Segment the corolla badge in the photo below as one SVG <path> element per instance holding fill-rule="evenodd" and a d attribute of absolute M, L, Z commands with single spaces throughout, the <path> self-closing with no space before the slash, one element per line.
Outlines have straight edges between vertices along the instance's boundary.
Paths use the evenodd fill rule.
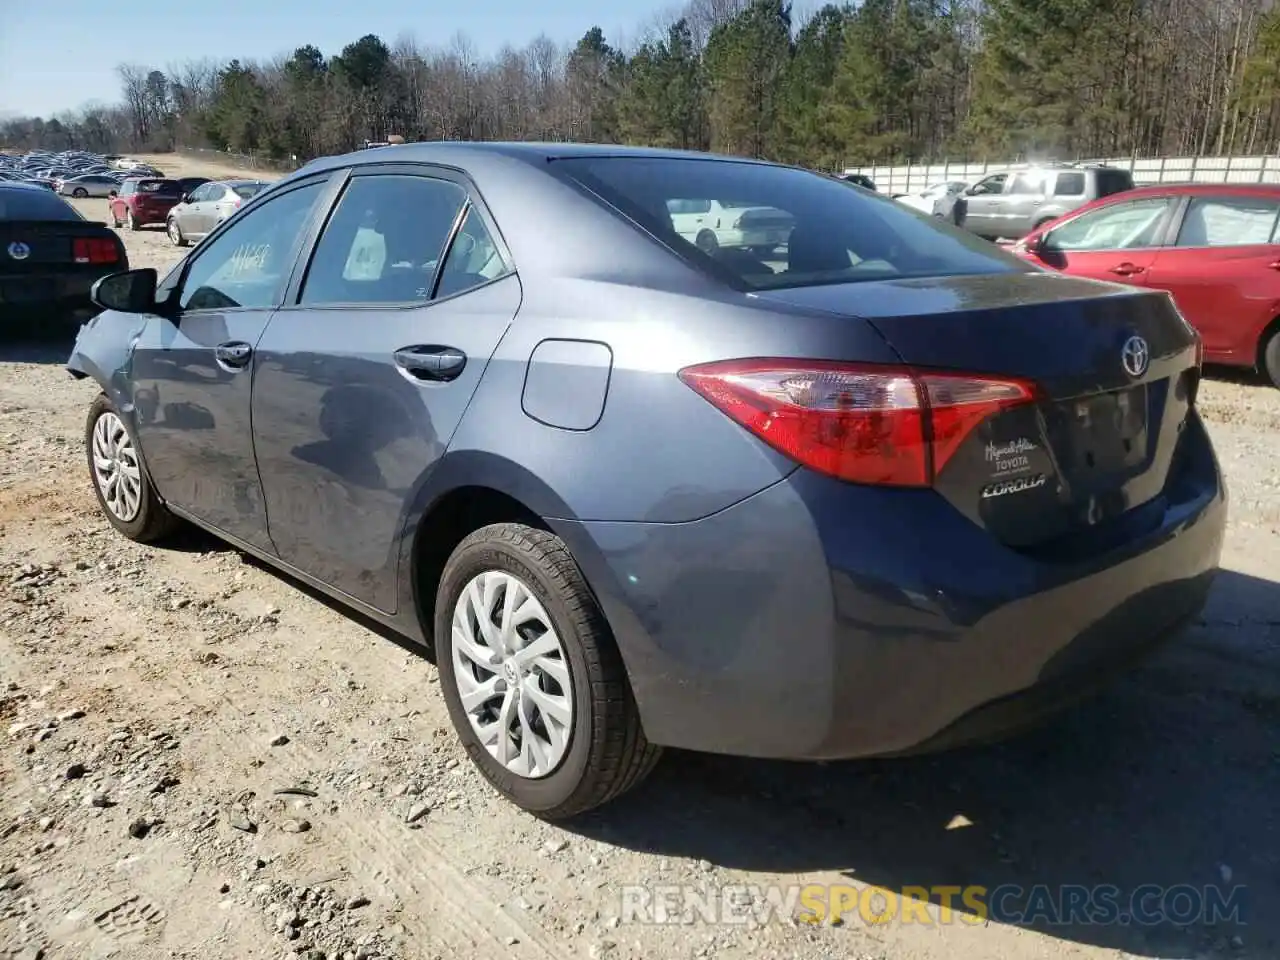
<path fill-rule="evenodd" d="M 30 254 L 30 247 L 26 244 L 20 241 L 14 241 L 8 245 L 7 252 L 9 257 L 15 260 L 24 260 L 28 258 Z"/>
<path fill-rule="evenodd" d="M 1024 477 L 999 481 L 989 484 L 982 489 L 981 494 L 983 499 L 995 498 L 1024 492 L 1045 486 L 1048 479 L 1044 473 L 1030 477 Z"/>
<path fill-rule="evenodd" d="M 1121 357 L 1124 368 L 1131 377 L 1138 378 L 1146 373 L 1150 363 L 1150 353 L 1148 343 L 1140 336 L 1135 335 L 1126 340 L 1122 348 Z"/>

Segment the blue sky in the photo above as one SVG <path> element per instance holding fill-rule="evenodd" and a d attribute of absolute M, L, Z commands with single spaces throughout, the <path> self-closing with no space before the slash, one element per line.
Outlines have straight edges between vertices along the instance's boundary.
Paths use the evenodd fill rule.
<path fill-rule="evenodd" d="M 457 31 L 468 35 L 479 55 L 488 57 L 508 42 L 519 48 L 543 31 L 559 44 L 574 41 L 593 25 L 601 26 L 610 42 L 623 42 L 678 5 L 670 0 L 451 0 L 442 3 L 377 0 L 227 0 L 210 5 L 181 0 L 153 4 L 105 3 L 100 0 L 63 0 L 53 5 L 41 0 L 0 0 L 0 115 L 47 115 L 95 100 L 111 104 L 120 98 L 116 64 L 128 61 L 159 68 L 193 59 L 265 59 L 310 42 L 329 55 L 363 35 L 374 32 L 389 43 L 409 32 L 423 45 L 444 46 Z"/>

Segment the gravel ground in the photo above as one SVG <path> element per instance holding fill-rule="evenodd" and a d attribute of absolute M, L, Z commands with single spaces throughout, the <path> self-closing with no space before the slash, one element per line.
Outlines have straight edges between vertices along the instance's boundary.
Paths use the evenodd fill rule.
<path fill-rule="evenodd" d="M 812 958 L 816 960 L 1280 956 L 1280 916 L 1265 906 L 1280 897 L 1276 801 L 1280 793 L 1280 469 L 1280 391 L 1222 373 L 1203 387 L 1203 403 L 1234 497 L 1224 571 L 1203 621 L 1138 673 L 1040 730 L 998 746 L 921 760 L 794 766 L 674 753 L 641 790 L 566 830 L 545 825 L 498 800 L 472 771 L 453 737 L 429 662 L 226 546 L 197 533 L 167 549 L 136 547 L 114 534 L 96 509 L 83 457 L 84 415 L 97 387 L 71 380 L 62 367 L 67 345 L 0 346 L 0 863 L 0 958 L 322 958 Z M 1085 884 L 1245 887 L 1243 925 L 1066 922 L 1032 928 L 999 923 L 809 925 L 790 921 L 648 925 L 622 917 L 624 885 L 678 885 L 758 899 L 767 885 L 814 882 L 896 890 L 905 886 Z M 124 235 L 134 265 L 167 266 L 181 255 L 158 230 Z M 81 208 L 100 219 L 104 203 L 85 200 Z M 169 173 L 193 172 L 160 157 Z"/>

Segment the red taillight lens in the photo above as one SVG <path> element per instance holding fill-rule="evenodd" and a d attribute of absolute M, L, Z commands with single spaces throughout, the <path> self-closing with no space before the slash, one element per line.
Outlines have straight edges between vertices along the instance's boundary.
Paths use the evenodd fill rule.
<path fill-rule="evenodd" d="M 682 369 L 679 377 L 716 407 L 777 450 L 815 471 L 857 483 L 919 487 L 929 486 L 976 426 L 1000 411 L 1036 400 L 1035 386 L 1020 380 L 963 374 L 914 371 L 909 368 L 807 360 L 749 359 L 713 363 Z"/>
<path fill-rule="evenodd" d="M 104 264 L 117 262 L 120 257 L 115 242 L 108 238 L 93 237 L 91 238 L 76 238 L 73 242 L 73 258 L 76 263 L 89 264 Z"/>

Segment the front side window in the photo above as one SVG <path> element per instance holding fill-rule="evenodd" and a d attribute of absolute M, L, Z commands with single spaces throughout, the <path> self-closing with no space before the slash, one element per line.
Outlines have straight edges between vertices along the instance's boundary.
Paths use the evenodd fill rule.
<path fill-rule="evenodd" d="M 1183 220 L 1176 243 L 1180 247 L 1238 246 L 1277 243 L 1277 221 L 1280 214 L 1280 200 L 1263 197 L 1237 196 L 1219 196 L 1215 197 L 1196 197 L 1191 200 Z"/>
<path fill-rule="evenodd" d="M 1149 247 L 1158 243 L 1160 231 L 1171 206 L 1169 198 L 1152 198 L 1126 203 L 1119 203 L 1082 214 L 1048 233 L 1044 241 L 1045 249 L 1063 252 L 1113 250 Z"/>
<path fill-rule="evenodd" d="M 850 188 L 844 182 L 799 169 L 745 161 L 636 157 L 576 158 L 555 161 L 553 172 L 580 184 L 678 253 L 733 284 L 755 290 L 894 278 L 1025 272 L 1027 264 L 970 233 L 921 216 L 889 198 Z M 720 222 L 692 231 L 670 208 L 669 201 L 703 199 L 727 212 Z"/>
<path fill-rule="evenodd" d="M 384 174 L 352 178 L 317 245 L 299 300 L 304 305 L 337 304 L 378 304 L 424 302 L 429 299 L 436 269 L 453 227 L 468 197 L 464 189 L 454 182 L 422 176 Z"/>
<path fill-rule="evenodd" d="M 971 194 L 976 196 L 998 194 L 1002 193 L 1007 176 L 1006 174 L 997 174 L 985 178 L 976 183 L 971 190 Z"/>
<path fill-rule="evenodd" d="M 293 265 L 296 248 L 313 208 L 325 185 L 325 181 L 316 181 L 278 196 L 238 218 L 196 256 L 182 282 L 180 305 L 185 310 L 248 308 L 267 308 L 275 306 Z"/>

